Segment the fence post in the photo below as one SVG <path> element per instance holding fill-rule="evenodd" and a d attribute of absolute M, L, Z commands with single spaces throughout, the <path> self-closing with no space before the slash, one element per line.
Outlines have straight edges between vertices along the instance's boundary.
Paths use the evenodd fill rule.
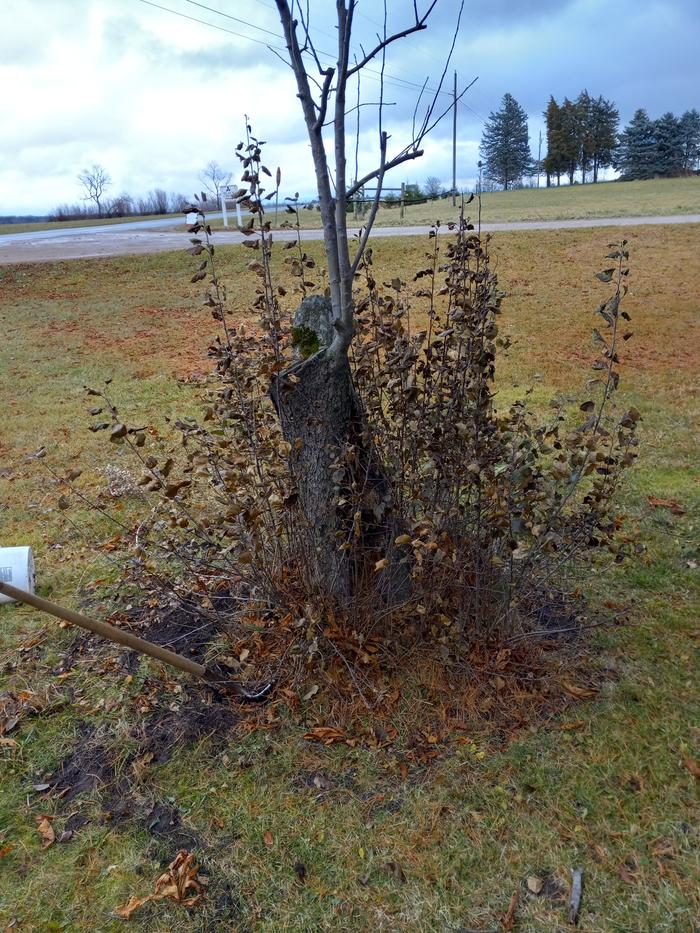
<path fill-rule="evenodd" d="M 228 192 L 228 188 L 222 188 L 220 197 L 222 214 L 223 218 L 223 226 L 228 228 L 228 216 L 226 203 L 226 199 Z"/>
<path fill-rule="evenodd" d="M 400 218 L 403 219 L 405 212 L 405 183 L 403 182 L 401 183 L 400 204 Z"/>

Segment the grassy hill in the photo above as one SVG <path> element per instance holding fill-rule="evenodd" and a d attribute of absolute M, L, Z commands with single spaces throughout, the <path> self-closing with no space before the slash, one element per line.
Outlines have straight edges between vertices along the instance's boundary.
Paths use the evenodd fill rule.
<path fill-rule="evenodd" d="M 482 195 L 481 220 L 486 223 L 615 217 L 659 216 L 700 213 L 700 177 L 627 182 L 612 182 L 536 189 L 531 188 L 509 191 L 489 192 Z M 377 226 L 411 225 L 430 224 L 439 218 L 443 222 L 457 219 L 460 207 L 452 208 L 451 199 L 447 198 L 424 204 L 407 206 L 404 217 L 400 218 L 398 207 L 380 208 L 377 218 Z M 302 211 L 301 216 L 304 227 L 321 226 L 318 211 Z M 468 209 L 474 218 L 477 213 L 477 202 L 472 202 Z"/>
<path fill-rule="evenodd" d="M 604 183 L 485 193 L 482 197 L 481 220 L 485 223 L 617 217 L 659 216 L 700 213 L 700 176 L 683 178 L 628 182 L 608 182 Z M 402 219 L 397 207 L 379 209 L 376 226 L 427 225 L 439 219 L 443 222 L 458 219 L 459 205 L 452 209 L 451 199 L 446 198 L 427 203 L 407 206 Z M 155 217 L 129 218 L 26 224 L 0 224 L 0 234 L 118 223 L 151 219 Z M 300 211 L 300 221 L 304 228 L 320 228 L 320 214 L 316 209 Z M 477 214 L 477 203 L 473 201 L 469 208 L 472 218 Z M 182 229 L 179 218 L 173 217 L 173 228 Z M 269 207 L 267 216 L 275 222 L 274 207 Z M 280 209 L 280 222 L 291 218 Z M 219 221 L 213 224 L 214 229 L 222 229 Z M 357 225 L 361 224 L 363 218 L 357 217 Z"/>

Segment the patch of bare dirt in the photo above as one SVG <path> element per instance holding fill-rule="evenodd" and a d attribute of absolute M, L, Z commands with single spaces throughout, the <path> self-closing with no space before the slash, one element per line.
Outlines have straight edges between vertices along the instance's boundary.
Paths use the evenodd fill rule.
<path fill-rule="evenodd" d="M 150 765 L 166 763 L 185 746 L 207 739 L 218 749 L 224 745 L 238 720 L 238 714 L 229 706 L 193 692 L 187 694 L 180 704 L 163 705 L 137 720 L 125 736 L 121 731 L 117 734 L 111 725 L 96 726 L 86 721 L 79 723 L 75 745 L 54 772 L 43 775 L 35 785 L 35 791 L 59 799 L 61 809 L 70 811 L 58 836 L 58 842 L 68 842 L 78 830 L 95 819 L 88 795 L 98 792 L 100 803 L 99 821 L 113 826 L 132 821 L 143 827 L 151 836 L 167 838 L 172 848 L 192 848 L 200 844 L 196 836 L 184 823 L 179 810 L 171 802 L 155 799 L 143 782 L 144 773 Z M 123 754 L 124 745 L 130 750 Z"/>

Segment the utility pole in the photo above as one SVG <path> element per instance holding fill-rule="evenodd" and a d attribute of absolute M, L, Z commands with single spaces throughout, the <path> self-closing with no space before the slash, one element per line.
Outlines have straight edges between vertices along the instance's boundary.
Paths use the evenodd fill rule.
<path fill-rule="evenodd" d="M 453 155 L 452 199 L 452 206 L 456 207 L 456 142 L 457 120 L 457 73 L 455 69 L 454 75 L 453 98 Z"/>
<path fill-rule="evenodd" d="M 539 134 L 538 156 L 537 165 L 537 187 L 540 188 L 541 162 L 542 136 L 542 132 L 540 129 Z"/>

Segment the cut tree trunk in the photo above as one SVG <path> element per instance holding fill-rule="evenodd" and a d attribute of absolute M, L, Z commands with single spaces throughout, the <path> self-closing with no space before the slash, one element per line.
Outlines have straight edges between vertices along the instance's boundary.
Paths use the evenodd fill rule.
<path fill-rule="evenodd" d="M 410 588 L 410 566 L 405 549 L 395 548 L 394 541 L 402 531 L 393 509 L 393 498 L 390 483 L 369 438 L 361 406 L 354 386 L 347 354 L 337 356 L 326 346 L 311 356 L 288 367 L 275 380 L 271 392 L 285 438 L 291 446 L 290 463 L 292 478 L 298 498 L 297 506 L 304 552 L 298 556 L 306 562 L 306 569 L 314 588 L 347 607 L 363 594 L 379 596 L 385 604 L 393 605 L 406 601 Z M 379 572 L 375 571 L 376 562 L 386 558 L 387 563 Z M 350 447 L 355 451 L 351 459 L 343 456 Z"/>

